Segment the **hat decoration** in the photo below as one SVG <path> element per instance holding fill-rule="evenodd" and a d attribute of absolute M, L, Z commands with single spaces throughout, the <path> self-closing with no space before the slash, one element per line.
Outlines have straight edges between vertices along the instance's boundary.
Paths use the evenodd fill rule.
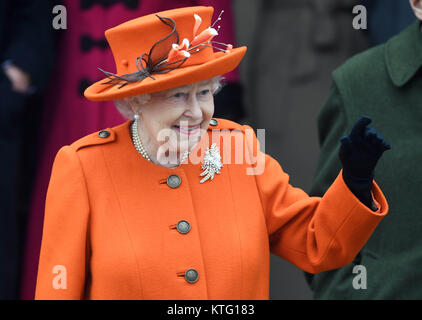
<path fill-rule="evenodd" d="M 193 39 L 190 43 L 186 37 L 179 45 L 179 36 L 177 30 L 176 23 L 172 18 L 160 16 L 156 14 L 157 18 L 171 29 L 169 34 L 155 43 L 151 48 L 149 53 L 144 53 L 140 56 L 136 58 L 135 64 L 138 71 L 131 73 L 119 75 L 105 71 L 100 68 L 97 68 L 105 74 L 109 81 L 101 83 L 105 85 L 119 85 L 119 89 L 130 83 L 139 82 L 148 77 L 154 80 L 153 74 L 163 74 L 168 73 L 182 66 L 192 55 L 197 53 L 207 47 L 211 47 L 219 51 L 228 53 L 233 49 L 232 45 L 214 41 L 211 40 L 218 35 L 219 26 L 214 30 L 214 25 L 220 20 L 224 11 L 223 9 L 215 22 L 208 28 L 197 34 L 202 22 L 200 15 L 194 14 L 195 23 L 193 31 Z M 225 46 L 223 49 L 214 45 Z"/>

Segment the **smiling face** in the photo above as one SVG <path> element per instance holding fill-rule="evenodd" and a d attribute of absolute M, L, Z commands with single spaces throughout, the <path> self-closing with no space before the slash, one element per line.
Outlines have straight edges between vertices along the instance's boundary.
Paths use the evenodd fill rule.
<path fill-rule="evenodd" d="M 140 137 L 145 149 L 151 158 L 156 160 L 169 154 L 159 154 L 165 150 L 177 150 L 177 157 L 179 157 L 180 152 L 189 151 L 196 145 L 206 131 L 214 112 L 214 102 L 213 95 L 216 87 L 214 79 L 211 79 L 156 93 L 152 93 L 149 101 L 140 107 Z M 166 144 L 167 148 L 161 148 Z"/>

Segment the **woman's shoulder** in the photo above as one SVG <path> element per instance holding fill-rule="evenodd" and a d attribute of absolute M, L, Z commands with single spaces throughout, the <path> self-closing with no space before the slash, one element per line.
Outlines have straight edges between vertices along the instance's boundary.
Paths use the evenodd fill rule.
<path fill-rule="evenodd" d="M 71 149 L 76 152 L 81 149 L 85 149 L 89 147 L 99 146 L 117 142 L 126 139 L 118 139 L 118 137 L 123 137 L 130 136 L 130 120 L 127 121 L 117 126 L 100 130 L 87 135 L 77 140 L 70 145 Z M 212 118 L 209 125 L 208 130 L 226 130 L 235 131 L 239 130 L 243 132 L 251 128 L 250 126 L 241 124 L 227 119 L 219 118 Z"/>
<path fill-rule="evenodd" d="M 210 122 L 209 129 L 210 130 L 219 130 L 217 129 L 224 130 L 222 129 L 236 130 L 234 129 L 245 131 L 245 129 L 250 128 L 249 126 L 238 123 L 227 119 L 219 118 L 212 118 Z"/>
<path fill-rule="evenodd" d="M 80 149 L 87 147 L 107 144 L 116 141 L 117 136 L 128 130 L 129 130 L 130 122 L 129 120 L 126 122 L 111 128 L 103 129 L 87 135 L 73 142 L 70 146 L 74 151 L 78 151 Z"/>

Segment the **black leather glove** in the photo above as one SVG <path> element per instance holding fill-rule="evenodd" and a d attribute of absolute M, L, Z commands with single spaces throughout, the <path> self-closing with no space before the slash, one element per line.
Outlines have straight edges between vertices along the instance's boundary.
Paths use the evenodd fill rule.
<path fill-rule="evenodd" d="M 391 149 L 390 144 L 384 140 L 382 136 L 377 133 L 375 129 L 367 126 L 373 121 L 369 117 L 363 116 L 354 125 L 349 136 L 343 136 L 341 139 L 341 145 L 339 153 L 339 157 L 343 166 L 343 178 L 346 184 L 355 196 L 365 205 L 375 211 L 378 210 L 374 204 L 370 193 L 374 176 L 374 170 L 377 163 L 384 151 Z"/>

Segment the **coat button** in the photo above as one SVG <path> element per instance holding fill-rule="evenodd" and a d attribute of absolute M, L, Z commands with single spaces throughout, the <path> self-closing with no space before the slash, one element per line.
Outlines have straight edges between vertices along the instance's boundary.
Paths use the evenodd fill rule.
<path fill-rule="evenodd" d="M 100 138 L 108 138 L 110 136 L 110 132 L 106 130 L 99 132 L 99 134 L 98 134 Z"/>
<path fill-rule="evenodd" d="M 215 119 L 211 119 L 210 121 L 210 125 L 213 126 L 217 126 L 218 125 L 218 121 Z"/>
<path fill-rule="evenodd" d="M 198 279 L 199 276 L 197 271 L 194 269 L 190 269 L 185 272 L 185 280 L 190 283 L 195 283 Z"/>
<path fill-rule="evenodd" d="M 188 233 L 190 230 L 190 226 L 189 222 L 188 222 L 184 220 L 180 220 L 177 225 L 177 229 L 179 233 L 184 234 Z"/>
<path fill-rule="evenodd" d="M 181 184 L 181 178 L 177 175 L 170 175 L 167 179 L 167 184 L 169 187 L 174 189 L 179 187 Z"/>

